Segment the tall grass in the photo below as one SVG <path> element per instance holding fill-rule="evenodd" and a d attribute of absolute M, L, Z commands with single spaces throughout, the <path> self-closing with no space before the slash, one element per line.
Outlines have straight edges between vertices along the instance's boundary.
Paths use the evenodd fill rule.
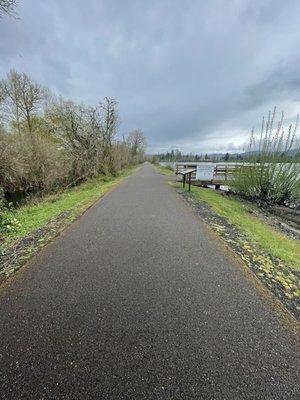
<path fill-rule="evenodd" d="M 283 112 L 276 124 L 276 107 L 273 112 L 269 112 L 267 119 L 263 118 L 261 130 L 259 137 L 255 137 L 253 129 L 247 150 L 244 156 L 243 164 L 235 171 L 231 185 L 232 189 L 243 197 L 265 204 L 283 204 L 296 206 L 300 204 L 300 161 L 297 155 L 300 153 L 299 142 L 296 135 L 299 119 L 299 115 L 294 124 L 290 124 L 285 129 Z"/>

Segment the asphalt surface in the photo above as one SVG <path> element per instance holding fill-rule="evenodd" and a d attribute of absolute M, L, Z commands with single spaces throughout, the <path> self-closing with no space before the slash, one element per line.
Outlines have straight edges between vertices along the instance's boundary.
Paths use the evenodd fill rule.
<path fill-rule="evenodd" d="M 138 399 L 265 399 L 300 399 L 300 357 L 299 338 L 281 313 L 243 269 L 223 248 L 186 204 L 166 182 L 165 178 L 147 164 L 89 210 L 61 236 L 49 245 L 0 290 L 0 399 Z"/>

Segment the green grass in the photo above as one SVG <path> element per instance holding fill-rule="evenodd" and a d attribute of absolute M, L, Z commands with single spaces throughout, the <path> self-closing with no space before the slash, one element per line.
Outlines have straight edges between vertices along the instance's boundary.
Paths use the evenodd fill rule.
<path fill-rule="evenodd" d="M 102 176 L 98 178 L 90 180 L 83 184 L 54 195 L 50 195 L 43 198 L 36 204 L 28 204 L 16 209 L 8 214 L 12 217 L 16 218 L 19 222 L 19 226 L 16 227 L 13 232 L 8 232 L 4 237 L 4 241 L 3 245 L 6 246 L 16 239 L 24 237 L 47 223 L 51 219 L 68 210 L 72 210 L 69 218 L 73 219 L 84 211 L 97 200 L 103 196 L 108 190 L 120 182 L 126 177 L 132 173 L 135 168 L 131 167 L 123 171 L 116 176 Z"/>
<path fill-rule="evenodd" d="M 191 189 L 192 194 L 210 205 L 213 210 L 220 215 L 226 218 L 237 227 L 253 241 L 257 243 L 266 251 L 271 255 L 276 257 L 284 262 L 284 264 L 296 270 L 300 270 L 300 242 L 289 238 L 269 225 L 261 217 L 251 214 L 258 208 L 254 205 L 234 198 L 225 197 L 213 190 L 195 187 L 193 186 Z"/>
<path fill-rule="evenodd" d="M 174 173 L 173 169 L 170 169 L 170 167 L 160 166 L 162 165 L 157 164 L 155 165 L 154 165 L 156 170 L 161 173 L 165 175 L 174 175 Z"/>

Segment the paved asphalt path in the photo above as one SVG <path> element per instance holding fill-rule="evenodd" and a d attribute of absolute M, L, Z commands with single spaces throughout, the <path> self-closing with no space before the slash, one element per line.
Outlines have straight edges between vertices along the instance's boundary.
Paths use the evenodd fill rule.
<path fill-rule="evenodd" d="M 166 178 L 156 172 L 147 164 L 93 207 L 60 237 L 47 246 L 36 258 L 0 290 L 0 399 L 85 399 L 229 399 L 300 399 L 299 360 L 299 341 L 291 326 L 252 280 L 211 235 L 205 226 L 166 182 Z"/>

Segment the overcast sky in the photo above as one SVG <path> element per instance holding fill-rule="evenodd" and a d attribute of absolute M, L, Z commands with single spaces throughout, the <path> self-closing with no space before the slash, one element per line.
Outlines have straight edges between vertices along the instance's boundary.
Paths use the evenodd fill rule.
<path fill-rule="evenodd" d="M 163 151 L 178 148 L 188 152 L 214 152 L 238 150 L 245 142 L 253 125 L 258 128 L 262 116 L 275 106 L 284 111 L 288 119 L 293 119 L 300 110 L 300 0 L 294 0 L 235 0 L 19 0 L 18 13 L 19 19 L 4 17 L 0 20 L 0 79 L 12 68 L 30 74 L 35 80 L 49 87 L 55 92 L 77 101 L 95 104 L 105 96 L 118 98 L 121 118 L 120 131 L 125 134 L 137 127 L 142 129 L 148 138 L 148 152 Z"/>

